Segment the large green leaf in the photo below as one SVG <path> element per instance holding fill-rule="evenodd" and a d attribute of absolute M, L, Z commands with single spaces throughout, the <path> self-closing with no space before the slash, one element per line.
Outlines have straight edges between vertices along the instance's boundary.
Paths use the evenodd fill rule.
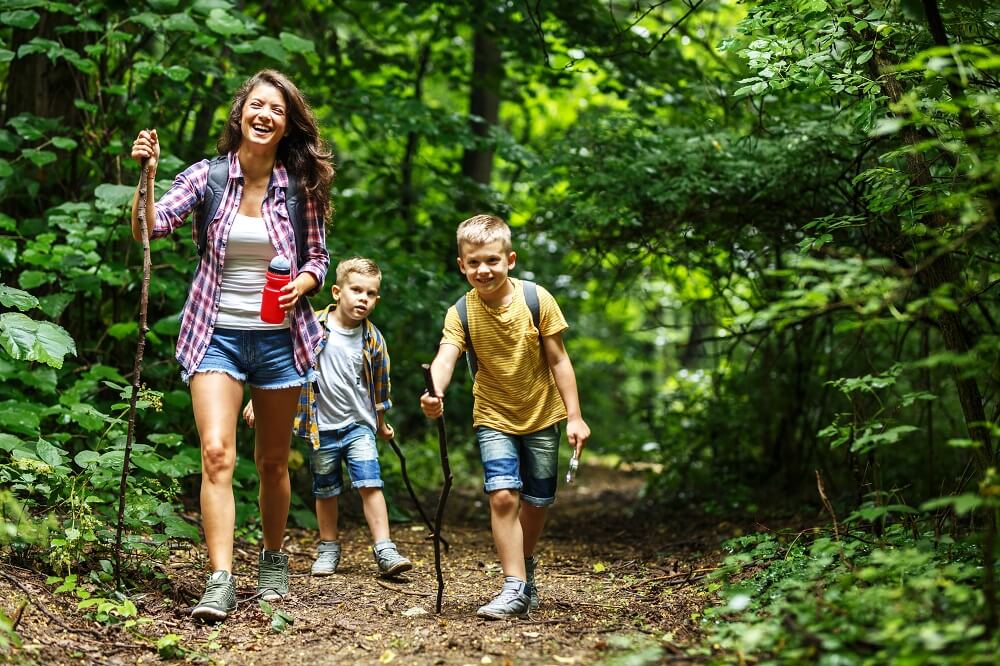
<path fill-rule="evenodd" d="M 282 32 L 279 36 L 281 45 L 290 52 L 295 53 L 311 53 L 315 52 L 315 47 L 313 41 L 299 37 L 299 36 L 289 32 Z"/>
<path fill-rule="evenodd" d="M 106 183 L 98 186 L 94 191 L 94 194 L 102 208 L 108 210 L 118 208 L 130 204 L 133 198 L 136 188 L 133 186 L 110 184 Z"/>
<path fill-rule="evenodd" d="M 40 420 L 37 406 L 31 403 L 24 403 L 13 400 L 0 402 L 0 431 L 13 431 L 32 436 L 37 438 Z"/>
<path fill-rule="evenodd" d="M 37 12 L 26 10 L 18 10 L 14 11 L 8 11 L 0 13 L 0 23 L 22 29 L 31 29 L 38 23 L 40 16 Z"/>
<path fill-rule="evenodd" d="M 39 303 L 38 299 L 29 293 L 25 291 L 0 284 L 0 304 L 6 307 L 13 307 L 22 311 L 26 311 L 37 307 Z"/>
<path fill-rule="evenodd" d="M 49 322 L 40 322 L 32 319 L 21 313 L 9 313 L 0 314 L 0 345 L 13 358 L 17 360 L 42 362 L 56 368 L 61 368 L 66 354 L 76 354 L 75 342 L 65 329 Z"/>
<path fill-rule="evenodd" d="M 225 9 L 212 9 L 206 22 L 206 26 L 212 31 L 225 37 L 247 33 L 247 29 L 242 21 L 228 13 Z"/>

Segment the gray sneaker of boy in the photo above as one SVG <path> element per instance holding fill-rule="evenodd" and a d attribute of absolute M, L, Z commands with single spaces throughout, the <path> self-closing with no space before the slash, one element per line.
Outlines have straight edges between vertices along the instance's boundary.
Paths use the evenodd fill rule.
<path fill-rule="evenodd" d="M 526 583 L 526 590 L 529 596 L 530 601 L 529 606 L 529 610 L 536 610 L 539 606 L 540 600 L 535 579 L 535 573 L 536 561 L 533 555 L 525 558 L 525 565 L 527 582 Z"/>
<path fill-rule="evenodd" d="M 317 576 L 331 575 L 336 573 L 341 557 L 341 546 L 339 541 L 321 541 L 317 550 L 317 557 L 312 566 L 311 571 L 312 575 Z"/>
<path fill-rule="evenodd" d="M 408 571 L 413 568 L 412 562 L 398 552 L 394 543 L 390 540 L 383 540 L 375 543 L 372 549 L 373 555 L 381 574 L 385 576 L 393 576 Z"/>
<path fill-rule="evenodd" d="M 191 611 L 191 617 L 207 622 L 220 622 L 226 619 L 229 613 L 235 611 L 237 605 L 235 587 L 232 575 L 228 571 L 220 570 L 211 574 L 207 580 L 205 593 L 198 604 Z"/>
<path fill-rule="evenodd" d="M 261 599 L 269 602 L 279 601 L 288 594 L 288 555 L 279 551 L 261 550 L 258 565 L 258 578 L 257 591 Z"/>
<path fill-rule="evenodd" d="M 490 602 L 478 609 L 477 616 L 487 619 L 503 619 L 526 616 L 529 611 L 530 598 L 526 592 L 526 582 L 512 576 L 507 576 L 500 594 Z"/>

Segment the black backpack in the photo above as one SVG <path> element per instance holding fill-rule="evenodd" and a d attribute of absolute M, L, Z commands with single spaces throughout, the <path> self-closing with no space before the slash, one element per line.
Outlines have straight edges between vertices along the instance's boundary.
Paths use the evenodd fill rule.
<path fill-rule="evenodd" d="M 478 369 L 478 365 L 470 333 L 468 317 L 467 294 L 463 294 L 455 304 L 456 309 L 461 321 L 465 337 L 466 351 L 466 357 L 470 372 L 474 379 Z M 526 280 L 521 280 L 525 301 L 531 314 L 533 323 L 539 333 L 539 343 L 541 348 L 542 338 L 540 327 L 540 307 L 536 283 Z"/>
<path fill-rule="evenodd" d="M 226 154 L 211 159 L 205 192 L 202 200 L 196 211 L 195 220 L 197 235 L 197 247 L 199 256 L 203 255 L 207 244 L 207 226 L 214 218 L 222 201 L 229 178 L 229 159 Z M 286 189 L 286 208 L 294 230 L 294 238 L 299 267 L 306 262 L 304 213 L 305 200 L 294 176 L 288 171 L 288 185 Z"/>

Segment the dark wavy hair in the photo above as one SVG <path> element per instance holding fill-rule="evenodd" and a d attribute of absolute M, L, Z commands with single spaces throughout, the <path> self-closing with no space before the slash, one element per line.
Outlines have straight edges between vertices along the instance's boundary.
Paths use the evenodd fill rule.
<path fill-rule="evenodd" d="M 258 84 L 267 83 L 282 92 L 286 105 L 286 133 L 279 143 L 276 156 L 291 173 L 295 175 L 306 192 L 315 199 L 320 219 L 327 220 L 333 210 L 330 201 L 330 185 L 334 177 L 332 153 L 320 137 L 315 116 L 301 91 L 283 74 L 275 70 L 266 69 L 258 72 L 246 80 L 235 94 L 224 131 L 217 143 L 217 151 L 223 155 L 238 150 L 242 140 L 241 119 L 244 105 L 251 92 Z"/>

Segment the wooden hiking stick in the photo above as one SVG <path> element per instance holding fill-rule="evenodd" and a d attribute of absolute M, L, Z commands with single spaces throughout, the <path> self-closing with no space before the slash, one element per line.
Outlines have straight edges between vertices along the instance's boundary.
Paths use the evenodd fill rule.
<path fill-rule="evenodd" d="M 394 438 L 390 438 L 389 442 L 400 461 L 402 477 L 410 496 L 429 531 L 433 539 L 436 533 L 435 529 L 422 507 L 412 487 L 406 468 L 406 461 L 401 449 L 396 443 Z M 445 553 L 448 553 L 450 546 L 447 540 L 442 537 L 440 539 L 445 549 Z"/>
<path fill-rule="evenodd" d="M 433 540 L 435 560 L 435 567 L 438 585 L 435 612 L 440 615 L 442 605 L 444 582 L 441 569 L 440 546 L 442 540 L 440 535 L 445 506 L 452 483 L 452 475 L 448 455 L 444 415 L 442 414 L 437 420 L 439 442 L 439 451 L 444 481 L 435 514 L 433 534 Z M 433 396 L 437 396 L 429 364 L 422 364 L 426 389 Z"/>
<path fill-rule="evenodd" d="M 136 406 L 141 384 L 141 367 L 146 337 L 148 330 L 147 322 L 148 292 L 151 269 L 150 249 L 146 217 L 148 168 L 147 160 L 143 159 L 139 187 L 137 216 L 139 222 L 143 251 L 143 278 L 141 282 L 138 339 L 134 364 L 132 387 L 129 405 L 129 417 L 127 435 L 124 452 L 119 492 L 119 501 L 115 545 L 114 574 L 117 589 L 121 590 L 121 557 L 127 482 L 130 469 L 130 455 L 132 450 L 135 432 Z"/>

